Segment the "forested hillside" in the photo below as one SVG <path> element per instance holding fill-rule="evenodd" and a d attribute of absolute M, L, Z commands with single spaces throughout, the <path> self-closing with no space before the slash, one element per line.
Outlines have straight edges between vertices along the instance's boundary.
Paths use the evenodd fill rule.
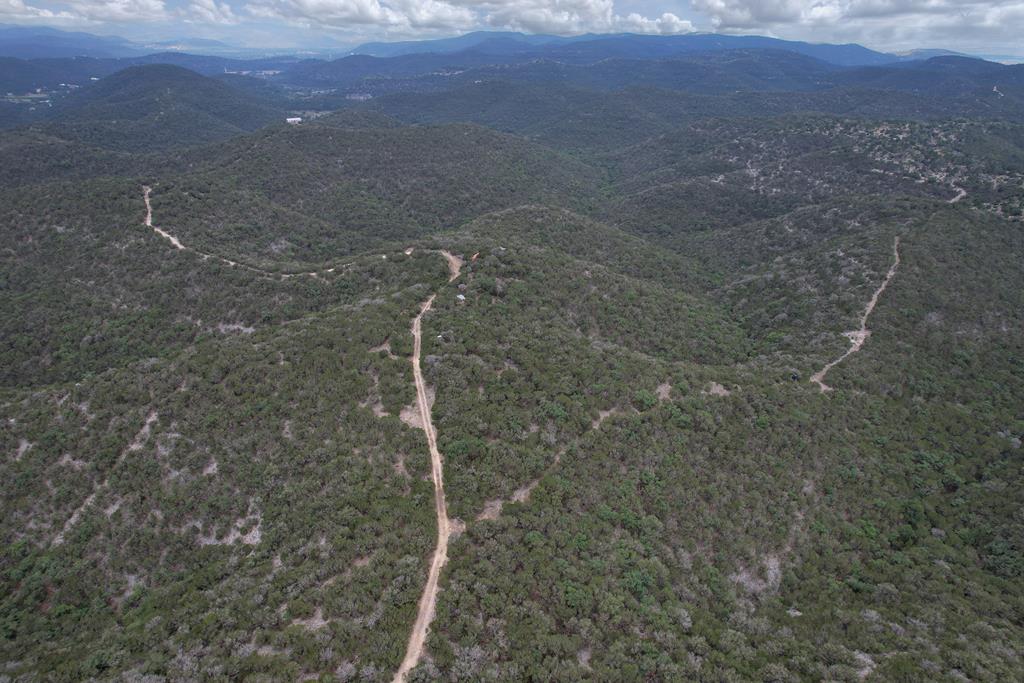
<path fill-rule="evenodd" d="M 200 75 L 171 65 L 133 67 L 66 96 L 44 119 L 0 133 L 0 475 L 0 656 L 7 681 L 394 681 L 496 681 L 1009 681 L 1024 678 L 1024 411 L 1024 101 L 1001 67 L 888 65 L 859 70 L 796 53 L 675 54 L 670 61 L 629 53 L 657 83 L 641 88 L 615 58 L 593 65 L 572 41 L 546 47 L 569 58 L 509 65 L 507 80 L 453 81 L 313 112 L 304 92 Z"/>
<path fill-rule="evenodd" d="M 107 148 L 136 152 L 210 142 L 256 129 L 283 118 L 283 113 L 248 94 L 180 67 L 158 64 L 126 69 L 73 94 L 59 104 L 46 128 L 60 136 Z"/>

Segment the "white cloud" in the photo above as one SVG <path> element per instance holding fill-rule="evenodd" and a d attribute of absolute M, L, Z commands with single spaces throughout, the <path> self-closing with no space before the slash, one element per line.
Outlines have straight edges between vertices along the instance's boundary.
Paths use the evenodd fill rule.
<path fill-rule="evenodd" d="M 254 17 L 279 19 L 311 26 L 350 29 L 372 26 L 396 34 L 426 31 L 459 31 L 483 26 L 540 33 L 571 34 L 589 32 L 627 31 L 646 33 L 680 33 L 692 31 L 693 25 L 670 12 L 653 19 L 633 13 L 623 17 L 615 13 L 613 0 L 252 0 L 245 8 Z"/>
<path fill-rule="evenodd" d="M 187 23 L 187 32 L 272 42 L 284 40 L 300 45 L 325 39 L 355 42 L 370 39 L 433 37 L 484 28 L 560 34 L 621 32 L 672 34 L 692 32 L 696 26 L 726 33 L 755 33 L 816 42 L 860 42 L 876 48 L 944 47 L 984 53 L 1012 53 L 1024 50 L 1024 0 L 427 0 L 0 0 L 0 22 L 92 27 L 108 25 L 117 32 L 151 37 L 162 32 L 178 38 Z M 676 7 L 690 7 L 691 14 L 685 19 L 672 12 Z"/>
<path fill-rule="evenodd" d="M 487 23 L 493 27 L 523 30 L 538 33 L 578 33 L 590 30 L 608 30 L 612 23 L 613 13 L 613 4 L 611 0 L 513 0 L 505 2 L 481 3 L 477 8 L 485 15 Z"/>
<path fill-rule="evenodd" d="M 215 0 L 193 0 L 189 6 L 182 13 L 186 21 L 200 23 L 231 25 L 239 23 L 239 19 L 233 11 L 230 5 L 225 2 L 219 3 Z"/>
<path fill-rule="evenodd" d="M 624 16 L 616 14 L 613 0 L 498 0 L 493 2 L 471 2 L 490 27 L 497 28 L 521 30 L 537 33 L 572 34 L 592 32 L 682 33 L 694 31 L 692 24 L 671 13 L 665 13 L 653 20 L 634 12 Z"/>
<path fill-rule="evenodd" d="M 386 27 L 400 21 L 398 14 L 386 8 L 377 0 L 257 0 L 246 6 L 249 12 L 257 17 L 291 20 L 328 26 L 374 25 Z"/>
<path fill-rule="evenodd" d="M 58 25 L 92 25 L 106 23 L 129 23 L 163 21 L 169 18 L 163 0 L 53 0 L 44 6 L 27 4 L 22 0 L 0 0 L 0 20 L 30 23 L 50 23 Z"/>
<path fill-rule="evenodd" d="M 714 29 L 724 32 L 767 33 L 820 42 L 851 40 L 887 47 L 942 45 L 981 48 L 1000 44 L 1019 47 L 1024 31 L 1024 0 L 691 0 L 693 9 L 708 17 Z"/>
<path fill-rule="evenodd" d="M 247 11 L 255 17 L 289 21 L 311 26 L 345 29 L 372 29 L 408 31 L 423 28 L 437 28 L 454 29 L 467 28 L 473 24 L 473 15 L 465 9 L 440 0 L 402 0 L 386 3 L 375 0 L 255 0 L 246 6 Z"/>
<path fill-rule="evenodd" d="M 119 23 L 160 21 L 168 18 L 163 0 L 72 0 L 59 4 L 66 5 L 71 14 L 89 21 Z"/>
<path fill-rule="evenodd" d="M 672 13 L 664 13 L 656 19 L 650 19 L 635 13 L 631 13 L 625 17 L 616 17 L 616 29 L 626 32 L 664 34 L 662 35 L 688 33 L 695 31 L 693 24 L 689 20 L 684 20 Z"/>
<path fill-rule="evenodd" d="M 391 4 L 393 8 L 405 17 L 409 26 L 416 28 L 443 29 L 467 29 L 474 26 L 476 20 L 472 11 L 465 7 L 436 0 L 394 0 Z"/>
<path fill-rule="evenodd" d="M 73 15 L 63 11 L 26 5 L 22 0 L 0 0 L 0 20 L 30 23 L 45 23 L 50 22 L 60 24 L 75 19 Z"/>

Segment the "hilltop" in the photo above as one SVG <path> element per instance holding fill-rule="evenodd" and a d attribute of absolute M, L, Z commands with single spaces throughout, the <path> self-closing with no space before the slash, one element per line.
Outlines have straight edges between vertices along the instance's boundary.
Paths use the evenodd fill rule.
<path fill-rule="evenodd" d="M 127 68 L 70 95 L 55 108 L 44 128 L 64 137 L 99 146 L 129 151 L 157 149 L 168 146 L 209 142 L 256 129 L 284 118 L 283 112 L 265 104 L 256 97 L 221 82 L 175 66 L 159 64 Z"/>

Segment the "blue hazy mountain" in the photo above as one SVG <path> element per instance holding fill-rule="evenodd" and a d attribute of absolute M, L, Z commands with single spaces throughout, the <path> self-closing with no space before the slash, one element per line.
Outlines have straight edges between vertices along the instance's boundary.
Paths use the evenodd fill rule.
<path fill-rule="evenodd" d="M 512 32 L 475 32 L 454 38 L 390 43 L 367 43 L 356 48 L 352 53 L 383 57 L 427 53 L 446 54 L 467 50 L 494 55 L 517 55 L 530 54 L 537 58 L 547 58 L 571 62 L 585 62 L 612 57 L 642 59 L 665 58 L 688 53 L 740 49 L 765 48 L 787 50 L 839 65 L 875 65 L 901 61 L 900 56 L 872 50 L 856 44 L 819 44 L 757 36 L 734 36 L 702 33 L 671 36 L 624 34 L 597 35 L 589 34 L 567 38 L 547 35 L 530 35 Z"/>
<path fill-rule="evenodd" d="M 51 58 L 84 56 L 89 57 L 124 57 L 145 54 L 145 49 L 123 38 L 112 36 L 102 36 L 81 32 L 67 32 L 47 27 L 0 25 L 0 56 L 26 58 Z"/>
<path fill-rule="evenodd" d="M 518 32 L 501 32 L 475 31 L 460 36 L 430 40 L 387 42 L 371 42 L 360 45 L 351 52 L 354 54 L 381 57 L 392 57 L 413 54 L 430 53 L 447 54 L 475 48 L 483 52 L 494 54 L 518 54 L 535 51 L 542 46 L 560 44 L 588 38 L 585 36 L 570 38 L 558 36 L 526 34 Z"/>

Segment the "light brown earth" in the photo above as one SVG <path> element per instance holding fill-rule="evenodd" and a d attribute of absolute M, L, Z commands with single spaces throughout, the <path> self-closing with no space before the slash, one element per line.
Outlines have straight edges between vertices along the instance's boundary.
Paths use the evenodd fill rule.
<path fill-rule="evenodd" d="M 606 410 L 598 410 L 598 417 L 592 421 L 591 426 L 592 429 L 598 429 L 603 422 L 610 417 L 619 413 L 620 411 L 616 408 Z"/>
<path fill-rule="evenodd" d="M 711 382 L 708 389 L 705 393 L 715 396 L 728 396 L 732 393 L 721 384 L 716 382 Z"/>
<path fill-rule="evenodd" d="M 441 254 L 446 258 L 449 268 L 450 273 L 449 282 L 453 281 L 459 277 L 463 263 L 463 259 L 445 250 L 441 250 Z"/>
<path fill-rule="evenodd" d="M 664 382 L 659 384 L 656 390 L 656 394 L 660 402 L 670 400 L 672 388 L 672 385 L 668 382 Z"/>

